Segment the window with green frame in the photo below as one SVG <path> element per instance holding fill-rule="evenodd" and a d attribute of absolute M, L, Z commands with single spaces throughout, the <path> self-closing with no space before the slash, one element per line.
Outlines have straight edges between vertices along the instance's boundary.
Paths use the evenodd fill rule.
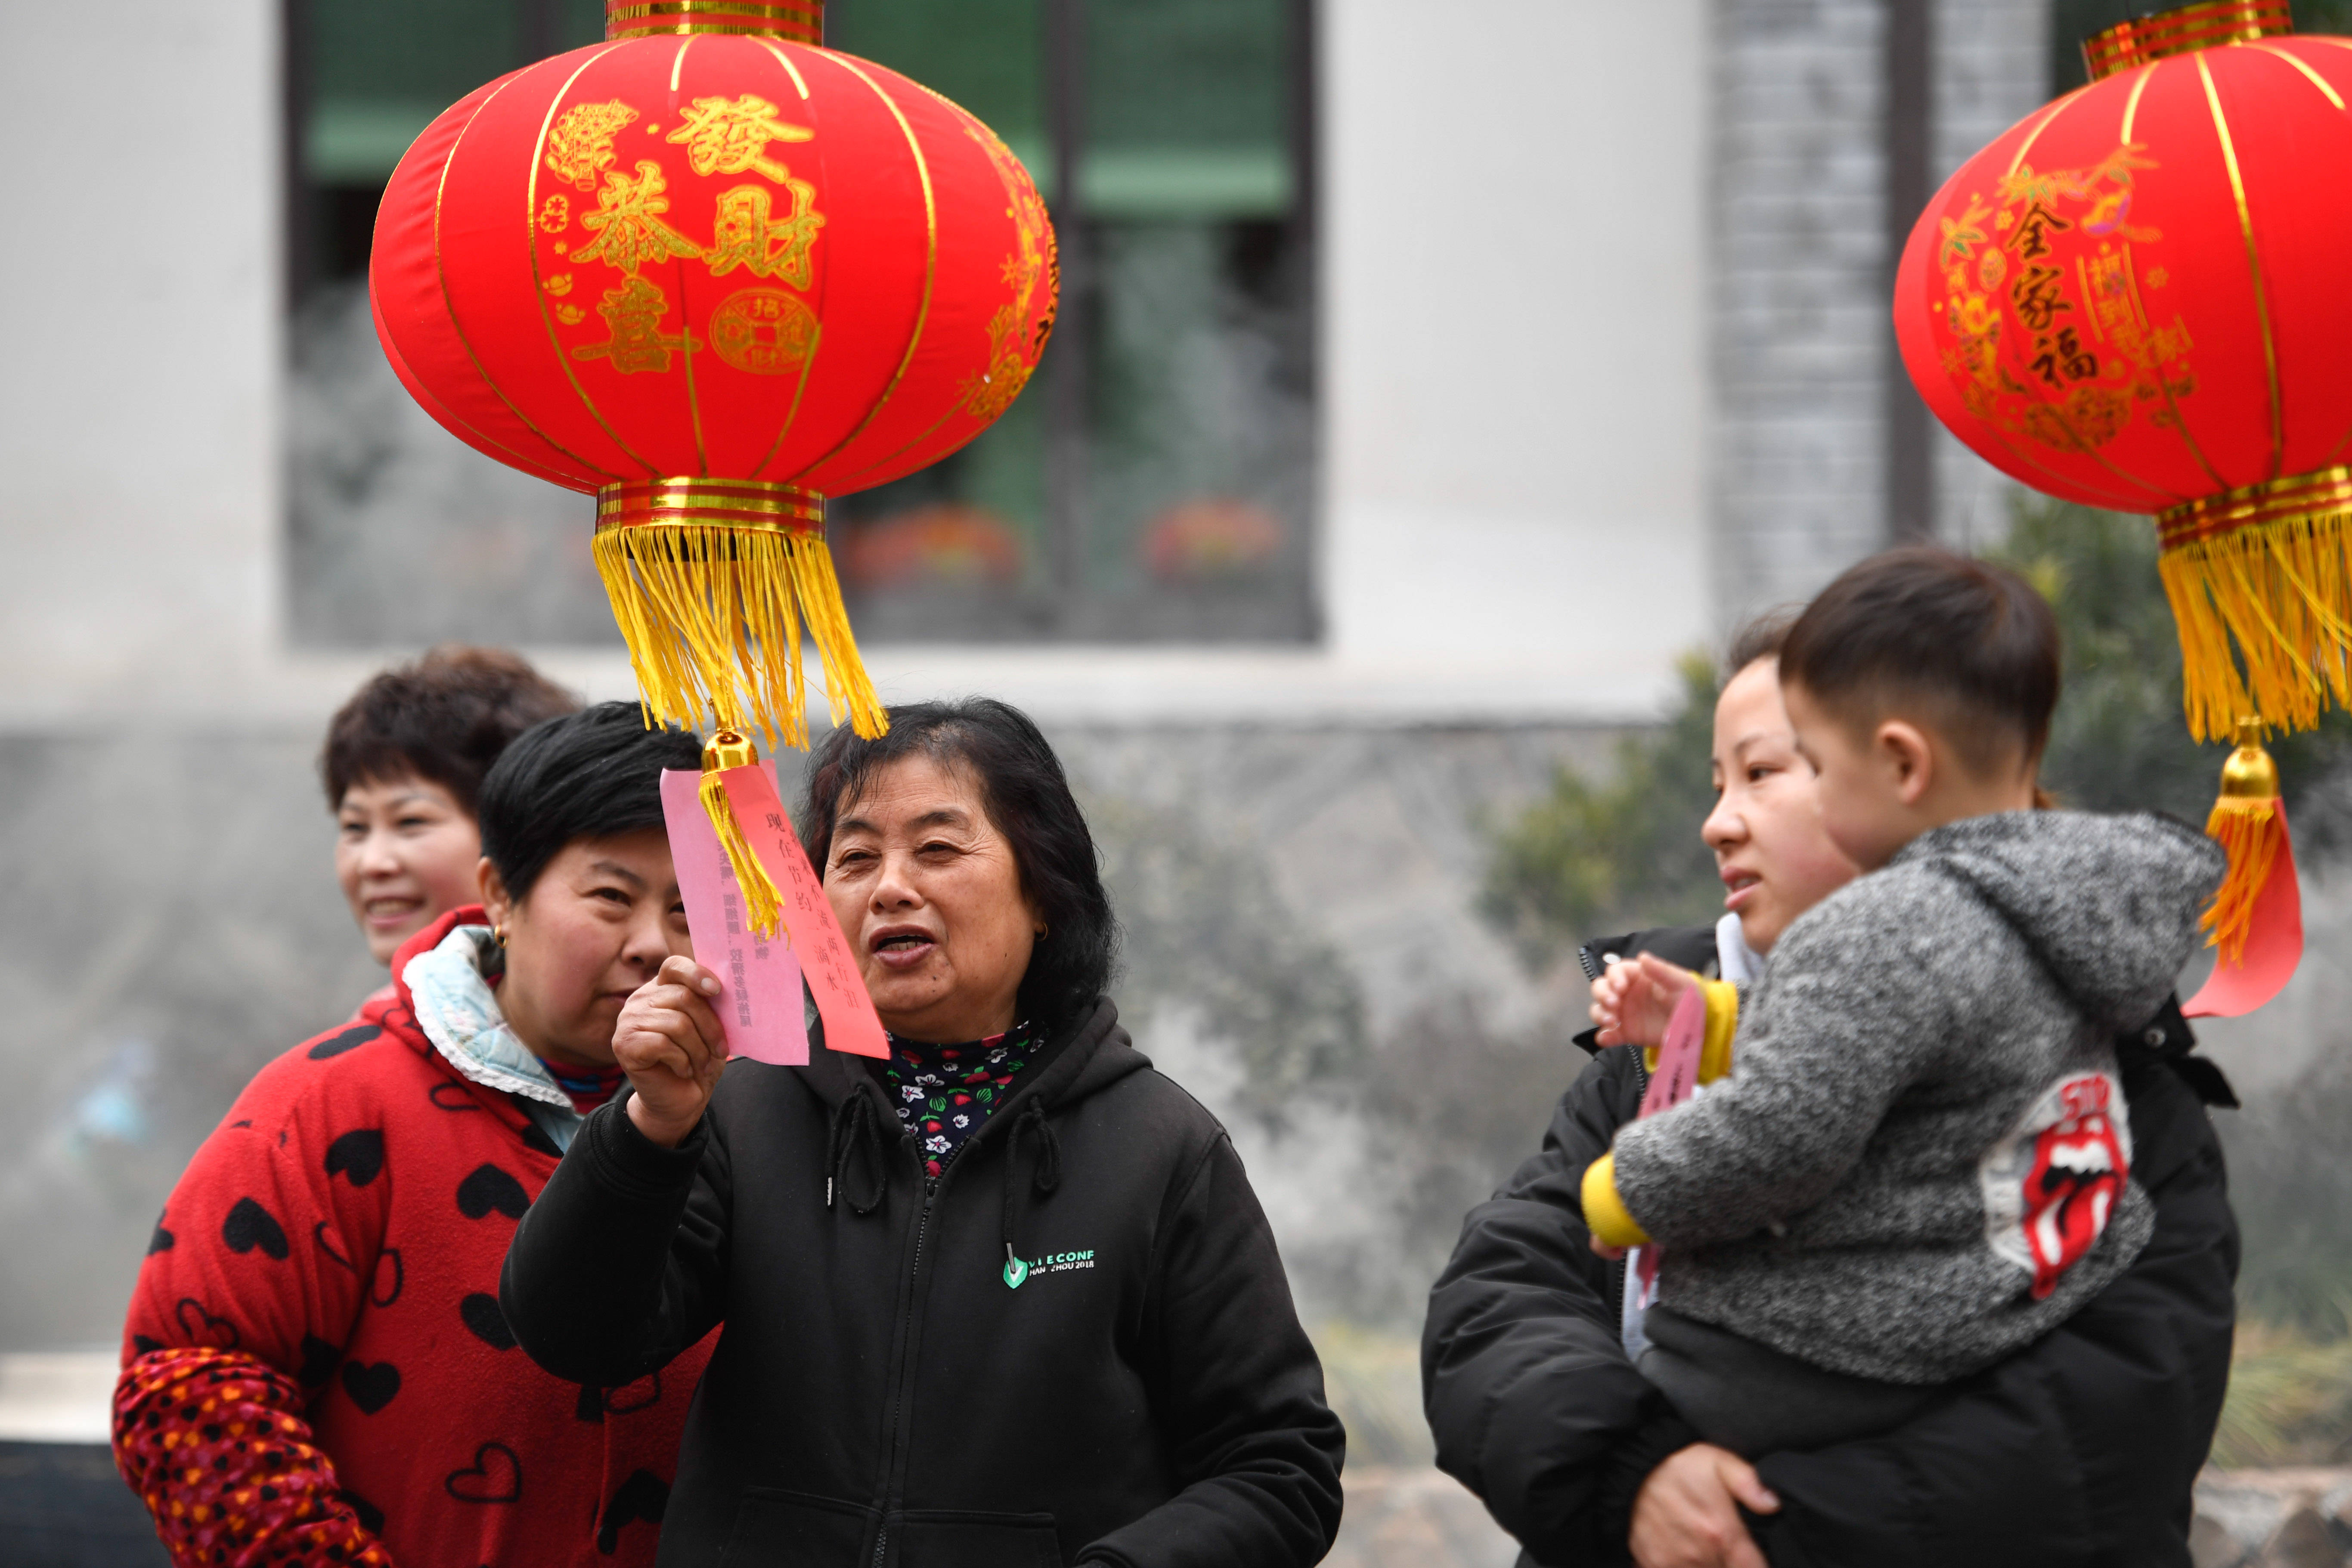
<path fill-rule="evenodd" d="M 1025 395 L 971 446 L 923 473 L 831 503 L 833 542 L 860 636 L 872 640 L 1301 640 L 1316 634 L 1309 571 L 1315 475 L 1309 0 L 831 0 L 827 45 L 887 64 L 955 100 L 993 126 L 1037 179 L 1055 218 L 1064 287 L 1056 335 Z M 289 0 L 289 269 L 296 285 L 294 396 L 289 405 L 292 622 L 303 641 L 355 646 L 453 637 L 520 642 L 613 641 L 576 498 L 497 468 L 407 408 L 372 341 L 362 289 L 375 200 L 407 142 L 446 104 L 504 69 L 602 37 L 601 0 Z"/>

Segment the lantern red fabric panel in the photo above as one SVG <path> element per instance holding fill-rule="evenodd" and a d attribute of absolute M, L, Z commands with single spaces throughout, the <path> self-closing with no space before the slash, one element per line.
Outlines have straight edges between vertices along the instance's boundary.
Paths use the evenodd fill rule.
<path fill-rule="evenodd" d="M 551 58 L 484 87 L 435 121 L 395 171 L 380 211 L 372 283 L 381 338 L 404 385 L 452 433 L 498 459 L 580 490 L 653 477 L 748 478 L 835 495 L 879 484 L 946 457 L 992 423 L 1024 383 L 1051 329 L 1055 295 L 1052 233 L 1033 183 L 991 132 L 949 101 L 870 61 L 772 38 L 698 34 L 609 41 Z"/>
<path fill-rule="evenodd" d="M 1914 230 L 1898 270 L 1894 313 L 1906 365 L 1929 407 L 1979 455 L 2030 487 L 2091 506 L 2150 513 L 2231 489 L 2352 460 L 2352 291 L 2344 288 L 2344 258 L 2351 254 L 2352 40 L 2316 37 L 2272 38 L 2162 59 L 2092 83 L 2023 121 L 1963 166 L 1937 195 Z"/>

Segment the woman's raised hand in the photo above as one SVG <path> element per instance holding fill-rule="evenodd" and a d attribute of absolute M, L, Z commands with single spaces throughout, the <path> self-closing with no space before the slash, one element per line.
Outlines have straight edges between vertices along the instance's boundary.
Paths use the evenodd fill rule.
<path fill-rule="evenodd" d="M 666 959 L 656 975 L 629 996 L 617 1019 L 612 1049 L 618 1065 L 626 1072 L 635 1091 L 626 1112 L 641 1132 L 654 1142 L 673 1148 L 689 1135 L 700 1119 L 727 1061 L 725 1035 L 710 1003 L 722 992 L 718 978 L 689 958 L 675 954 Z"/>
<path fill-rule="evenodd" d="M 1612 964 L 1592 985 L 1591 1020 L 1601 1026 L 1597 1040 L 1603 1047 L 1630 1044 L 1654 1047 L 1663 1042 L 1666 1026 L 1683 993 L 1698 983 L 1698 975 L 1649 953 Z"/>

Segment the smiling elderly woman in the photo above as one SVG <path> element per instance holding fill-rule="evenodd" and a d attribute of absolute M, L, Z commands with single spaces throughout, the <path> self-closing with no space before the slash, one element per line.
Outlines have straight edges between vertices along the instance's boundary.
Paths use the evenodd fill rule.
<path fill-rule="evenodd" d="M 692 1413 L 664 1524 L 664 1564 L 784 1563 L 818 1568 L 1012 1568 L 1081 1562 L 1139 1568 L 1288 1568 L 1321 1559 L 1338 1525 L 1342 1440 L 1264 1217 L 1229 1142 L 1213 1119 L 1134 1049 L 1105 995 L 1116 932 L 1089 834 L 1052 751 L 1028 720 L 1002 702 L 897 708 L 882 741 L 835 731 L 813 766 L 802 831 L 894 1047 L 887 1064 L 816 1050 L 805 1068 L 725 1062 L 713 976 L 676 958 L 623 1009 L 614 1047 L 635 1091 L 595 1114 L 517 1234 L 504 1276 L 507 1317 L 530 1356 L 558 1376 L 604 1386 L 644 1376 L 723 1324 Z"/>

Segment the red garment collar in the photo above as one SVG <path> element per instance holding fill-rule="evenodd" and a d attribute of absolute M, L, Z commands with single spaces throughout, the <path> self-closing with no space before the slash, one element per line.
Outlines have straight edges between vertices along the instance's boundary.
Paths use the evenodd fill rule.
<path fill-rule="evenodd" d="M 438 946 L 459 925 L 487 925 L 490 923 L 484 907 L 477 903 L 453 909 L 407 940 L 395 952 L 391 962 L 393 986 L 399 1005 L 412 1018 L 415 1015 L 414 999 L 404 975 L 410 960 Z"/>

